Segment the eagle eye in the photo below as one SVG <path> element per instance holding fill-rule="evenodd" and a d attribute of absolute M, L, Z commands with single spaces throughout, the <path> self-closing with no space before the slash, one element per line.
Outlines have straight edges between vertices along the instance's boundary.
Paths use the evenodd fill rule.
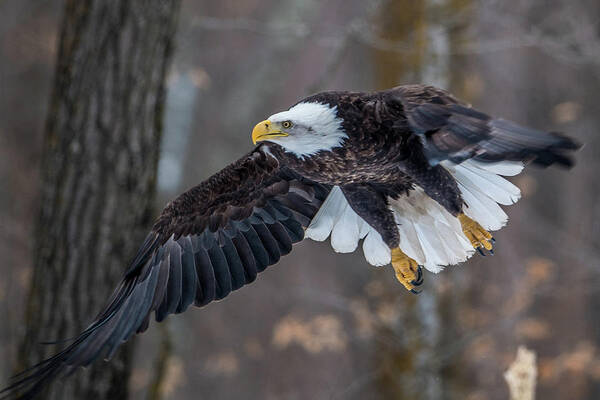
<path fill-rule="evenodd" d="M 289 121 L 283 121 L 281 125 L 282 125 L 283 128 L 288 129 L 292 127 L 293 126 L 292 122 L 288 120 Z"/>

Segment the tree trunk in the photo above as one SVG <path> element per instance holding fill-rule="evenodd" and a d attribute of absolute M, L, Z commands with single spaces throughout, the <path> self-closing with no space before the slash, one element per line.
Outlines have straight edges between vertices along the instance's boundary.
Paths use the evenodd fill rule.
<path fill-rule="evenodd" d="M 132 1 L 67 0 L 61 33 L 56 72 L 45 132 L 41 206 L 36 232 L 33 276 L 26 314 L 26 334 L 20 350 L 19 368 L 31 365 L 57 350 L 54 346 L 40 346 L 38 342 L 72 337 L 86 327 L 107 300 L 153 219 L 153 206 L 165 94 L 165 76 L 172 54 L 179 0 Z M 109 364 L 100 363 L 81 371 L 43 393 L 41 399 L 122 399 L 128 396 L 128 380 L 132 357 L 131 344 L 123 347 Z"/>
<path fill-rule="evenodd" d="M 459 370 L 450 357 L 442 356 L 450 350 L 449 339 L 456 330 L 456 304 L 458 283 L 451 270 L 435 276 L 425 271 L 426 284 L 422 293 L 415 297 L 405 293 L 400 293 L 402 299 L 399 323 L 392 329 L 380 329 L 377 333 L 375 361 L 381 368 L 375 384 L 381 398 L 406 399 L 449 399 L 466 397 L 460 386 Z M 377 24 L 381 27 L 379 32 L 383 39 L 402 45 L 403 50 L 375 49 L 373 57 L 377 90 L 407 83 L 424 83 L 455 91 L 452 83 L 459 78 L 457 72 L 461 68 L 451 68 L 451 48 L 460 40 L 465 28 L 455 24 L 454 29 L 449 29 L 443 16 L 457 16 L 469 7 L 469 0 L 431 0 L 416 2 L 409 0 L 388 1 L 381 9 Z M 443 290 L 449 286 L 452 290 Z"/>

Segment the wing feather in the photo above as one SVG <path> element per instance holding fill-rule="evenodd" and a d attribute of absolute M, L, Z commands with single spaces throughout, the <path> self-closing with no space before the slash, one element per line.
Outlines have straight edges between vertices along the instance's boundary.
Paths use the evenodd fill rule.
<path fill-rule="evenodd" d="M 244 270 L 245 283 L 251 283 L 256 279 L 257 275 L 257 266 L 255 258 L 251 248 L 250 247 L 243 234 L 240 234 L 233 238 L 232 239 Z"/>
<path fill-rule="evenodd" d="M 246 284 L 244 268 L 243 267 L 242 262 L 232 241 L 228 236 L 222 234 L 222 238 L 220 245 L 226 260 L 231 278 L 232 290 L 236 290 L 240 288 Z"/>
<path fill-rule="evenodd" d="M 146 331 L 152 311 L 159 322 L 170 314 L 184 312 L 191 303 L 201 306 L 222 298 L 256 279 L 257 274 L 292 250 L 292 244 L 304 239 L 304 231 L 330 191 L 329 187 L 312 182 L 289 170 L 281 167 L 275 159 L 258 148 L 249 154 L 180 196 L 167 206 L 142 244 L 120 283 L 103 309 L 92 323 L 62 351 L 15 377 L 11 385 L 0 392 L 0 398 L 31 398 L 40 392 L 47 383 L 56 377 L 69 374 L 80 366 L 86 366 L 100 357 L 110 358 L 122 343 L 134 334 Z"/>
<path fill-rule="evenodd" d="M 215 273 L 207 251 L 203 247 L 199 246 L 194 254 L 198 280 L 197 292 L 195 302 L 195 306 L 203 306 L 214 300 L 216 296 L 216 286 Z"/>
<path fill-rule="evenodd" d="M 392 103 L 400 103 L 405 117 L 412 131 L 422 139 L 425 154 L 432 166 L 444 160 L 449 160 L 457 164 L 471 158 L 480 162 L 517 161 L 532 162 L 541 166 L 548 166 L 555 163 L 570 168 L 574 162 L 568 153 L 577 149 L 581 146 L 571 139 L 559 133 L 545 132 L 521 126 L 513 122 L 489 116 L 474 109 L 469 105 L 460 102 L 446 91 L 431 86 L 417 85 L 405 85 L 387 91 L 387 99 Z"/>
<path fill-rule="evenodd" d="M 216 295 L 215 299 L 218 300 L 222 299 L 228 295 L 232 290 L 232 280 L 227 261 L 221 247 L 217 245 L 215 240 L 215 244 L 207 250 L 211 263 L 213 269 L 216 282 Z"/>
<path fill-rule="evenodd" d="M 182 282 L 182 288 L 181 299 L 176 311 L 177 314 L 183 312 L 193 303 L 196 296 L 197 284 L 197 277 L 195 261 L 191 241 L 188 237 L 183 237 L 178 240 L 178 243 L 181 247 Z"/>
<path fill-rule="evenodd" d="M 272 265 L 279 261 L 281 253 L 280 253 L 278 244 L 275 239 L 267 228 L 264 224 L 254 224 L 253 227 L 257 234 L 259 238 L 267 253 L 268 257 L 267 265 Z"/>
<path fill-rule="evenodd" d="M 268 224 L 267 227 L 271 234 L 277 242 L 279 249 L 280 255 L 285 255 L 291 252 L 292 248 L 292 241 L 289 235 L 283 225 L 277 221 L 272 224 Z"/>
<path fill-rule="evenodd" d="M 256 266 L 257 272 L 262 272 L 268 266 L 269 262 L 269 256 L 260 239 L 254 228 L 250 225 L 249 229 L 243 233 L 244 237 L 249 245 L 256 261 Z"/>

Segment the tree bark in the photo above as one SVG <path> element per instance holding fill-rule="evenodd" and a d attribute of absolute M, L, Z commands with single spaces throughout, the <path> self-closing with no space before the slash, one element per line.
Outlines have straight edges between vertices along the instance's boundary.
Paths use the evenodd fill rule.
<path fill-rule="evenodd" d="M 19 368 L 34 364 L 57 350 L 54 346 L 40 346 L 38 342 L 73 337 L 86 327 L 108 298 L 153 220 L 153 206 L 165 94 L 165 76 L 173 50 L 173 40 L 180 0 L 118 0 L 110 1 L 88 0 L 67 0 L 61 33 L 56 72 L 45 131 L 41 203 L 35 238 L 34 268 L 26 312 L 26 333 L 20 349 Z M 124 346 L 109 364 L 99 363 L 83 371 L 78 371 L 62 384 L 54 385 L 40 396 L 47 399 L 127 399 L 129 373 L 132 360 L 132 345 Z"/>

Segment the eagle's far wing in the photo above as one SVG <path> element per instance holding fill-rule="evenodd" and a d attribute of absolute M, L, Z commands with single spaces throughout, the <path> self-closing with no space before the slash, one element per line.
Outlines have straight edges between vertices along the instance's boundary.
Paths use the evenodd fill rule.
<path fill-rule="evenodd" d="M 275 159 L 256 149 L 249 154 L 178 197 L 165 208 L 141 247 L 107 305 L 91 324 L 62 351 L 17 376 L 11 386 L 0 392 L 0 398 L 31 398 L 41 391 L 48 382 L 81 366 L 86 366 L 100 357 L 108 359 L 114 354 L 118 346 L 133 335 L 147 329 L 150 316 L 153 311 L 157 321 L 162 321 L 168 314 L 184 312 L 189 305 L 202 306 L 214 300 L 222 299 L 231 292 L 255 280 L 257 274 L 278 261 L 281 256 L 291 252 L 292 244 L 303 240 L 304 231 L 328 194 L 330 188 L 305 179 L 291 171 L 280 167 Z"/>
<path fill-rule="evenodd" d="M 580 147 L 575 141 L 558 133 L 549 133 L 521 126 L 508 120 L 493 118 L 464 104 L 445 91 L 431 86 L 417 85 L 406 85 L 389 90 L 389 101 L 400 101 L 411 129 L 423 139 L 425 154 L 431 164 L 434 165 L 446 159 L 456 163 L 472 158 L 480 162 L 515 161 L 532 162 L 539 165 L 548 166 L 555 163 L 569 167 L 574 163 L 567 153 Z"/>

